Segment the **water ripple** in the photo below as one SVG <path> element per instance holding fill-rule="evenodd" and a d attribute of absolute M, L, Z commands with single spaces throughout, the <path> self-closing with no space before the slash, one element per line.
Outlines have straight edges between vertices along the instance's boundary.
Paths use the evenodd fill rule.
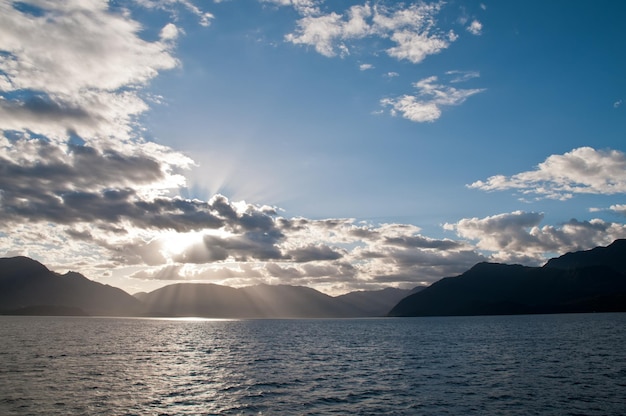
<path fill-rule="evenodd" d="M 309 415 L 327 414 L 388 415 L 445 414 L 568 415 L 623 415 L 626 401 L 625 314 L 597 314 L 512 317 L 320 320 L 185 321 L 181 320 L 51 317 L 0 317 L 0 415 L 103 415 L 116 414 L 135 415 L 204 414 L 245 415 L 286 414 Z"/>

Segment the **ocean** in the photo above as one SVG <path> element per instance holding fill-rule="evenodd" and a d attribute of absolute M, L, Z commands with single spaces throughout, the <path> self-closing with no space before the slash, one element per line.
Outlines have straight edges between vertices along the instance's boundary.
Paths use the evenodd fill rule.
<path fill-rule="evenodd" d="M 422 318 L 248 320 L 169 319 L 73 317 L 0 317 L 0 415 L 13 415 L 343 415 L 626 415 L 626 313 Z"/>

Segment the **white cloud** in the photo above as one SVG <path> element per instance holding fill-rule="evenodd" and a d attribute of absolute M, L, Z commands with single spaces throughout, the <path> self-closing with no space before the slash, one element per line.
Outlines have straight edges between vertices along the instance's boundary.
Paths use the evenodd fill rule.
<path fill-rule="evenodd" d="M 180 33 L 180 29 L 178 29 L 173 23 L 169 23 L 165 26 L 164 26 L 160 33 L 160 36 L 161 40 L 165 41 L 169 41 L 177 39 Z"/>
<path fill-rule="evenodd" d="M 398 77 L 400 75 L 399 73 L 394 71 L 391 71 L 384 74 L 385 77 L 390 78 Z"/>
<path fill-rule="evenodd" d="M 571 220 L 559 227 L 549 226 L 539 226 L 545 216 L 540 213 L 517 211 L 496 215 L 483 218 L 469 218 L 463 219 L 453 224 L 444 224 L 446 229 L 455 231 L 459 237 L 477 241 L 477 248 L 491 253 L 491 260 L 501 262 L 531 264 L 540 265 L 555 254 L 562 254 L 566 252 L 588 249 L 598 246 L 606 246 L 616 239 L 626 237 L 626 225 L 617 223 L 609 223 L 599 219 L 584 221 Z"/>
<path fill-rule="evenodd" d="M 390 38 L 398 45 L 387 50 L 390 56 L 394 57 L 400 60 L 405 59 L 413 63 L 420 63 L 429 55 L 435 54 L 448 47 L 450 40 L 443 37 L 431 36 L 424 33 L 418 33 L 408 30 L 395 32 Z"/>
<path fill-rule="evenodd" d="M 86 2 L 32 2 L 31 7 L 40 8 L 40 13 L 32 14 L 21 11 L 9 4 L 4 5 L 0 14 L 0 71 L 3 75 L 0 85 L 0 129 L 11 130 L 25 129 L 60 140 L 67 130 L 75 130 L 79 135 L 127 136 L 132 129 L 133 118 L 148 108 L 137 91 L 161 71 L 176 67 L 178 62 L 171 53 L 172 43 L 179 31 L 171 22 L 162 29 L 160 41 L 148 42 L 139 37 L 141 26 L 126 15 L 109 12 L 107 1 Z"/>
<path fill-rule="evenodd" d="M 387 107 L 391 107 L 391 114 L 395 115 L 399 114 L 408 119 L 415 122 L 431 122 L 436 120 L 442 115 L 442 107 L 458 105 L 463 103 L 470 96 L 478 93 L 484 91 L 484 89 L 457 89 L 452 87 L 437 83 L 438 79 L 435 75 L 421 80 L 413 85 L 419 92 L 415 95 L 405 95 L 395 98 L 388 98 L 381 100 L 381 105 Z"/>
<path fill-rule="evenodd" d="M 123 86 L 142 85 L 157 75 L 159 70 L 174 68 L 178 63 L 170 53 L 170 43 L 144 41 L 137 35 L 141 28 L 139 24 L 123 15 L 111 13 L 107 10 L 107 2 L 102 1 L 86 2 L 46 2 L 42 17 L 21 12 L 10 6 L 4 8 L 0 18 L 0 48 L 9 55 L 0 62 L 0 69 L 8 76 L 14 89 L 28 89 L 73 97 L 83 90 L 95 88 L 106 91 L 113 91 Z"/>
<path fill-rule="evenodd" d="M 483 25 L 477 20 L 473 20 L 469 26 L 467 26 L 466 30 L 470 33 L 474 35 L 480 35 L 482 32 Z"/>
<path fill-rule="evenodd" d="M 526 195 L 535 195 L 539 198 L 547 198 L 564 200 L 570 198 L 575 194 L 600 194 L 609 195 L 621 193 L 626 193 L 626 155 L 622 152 L 615 150 L 596 150 L 590 147 L 581 147 L 561 155 L 551 155 L 534 170 L 520 173 L 508 177 L 504 175 L 497 175 L 490 177 L 485 181 L 477 181 L 467 186 L 471 188 L 487 191 L 499 191 L 511 189 L 517 190 Z"/>
<path fill-rule="evenodd" d="M 613 107 L 615 108 L 619 108 L 622 104 L 623 102 L 624 101 L 620 99 L 615 102 L 614 101 Z"/>
<path fill-rule="evenodd" d="M 474 78 L 478 78 L 481 74 L 477 71 L 467 71 L 453 70 L 451 71 L 447 71 L 445 74 L 454 77 L 449 81 L 452 83 L 458 83 L 467 81 Z"/>
<path fill-rule="evenodd" d="M 214 17 L 211 13 L 205 12 L 188 0 L 134 0 L 136 4 L 146 8 L 163 10 L 169 12 L 176 19 L 178 19 L 179 9 L 179 5 L 183 6 L 187 11 L 193 14 L 199 19 L 199 23 L 203 26 L 209 26 Z"/>
<path fill-rule="evenodd" d="M 361 64 L 359 67 L 359 68 L 361 71 L 365 71 L 371 69 L 372 69 L 375 67 L 371 64 Z"/>
<path fill-rule="evenodd" d="M 297 21 L 298 29 L 296 34 L 288 34 L 284 39 L 295 44 L 301 44 L 314 46 L 317 52 L 325 56 L 330 57 L 337 55 L 338 48 L 341 56 L 345 55 L 349 53 L 348 47 L 343 43 L 345 40 L 361 38 L 369 34 L 370 28 L 364 19 L 372 14 L 369 4 L 364 6 L 352 6 L 347 13 L 347 19 L 342 15 L 333 12 L 329 14 L 316 16 L 307 16 Z"/>
<path fill-rule="evenodd" d="M 292 7 L 300 14 L 304 16 L 320 14 L 319 5 L 322 1 L 314 0 L 259 0 L 266 3 L 270 3 L 274 4 L 278 6 L 288 6 Z"/>
<path fill-rule="evenodd" d="M 306 13 L 297 23 L 297 30 L 284 38 L 290 43 L 313 46 L 318 53 L 328 57 L 339 55 L 344 56 L 350 53 L 349 41 L 371 36 L 392 40 L 397 45 L 387 49 L 389 55 L 400 60 L 406 59 L 413 63 L 420 63 L 426 56 L 437 53 L 446 47 L 457 38 L 453 32 L 443 33 L 436 29 L 434 17 L 440 10 L 442 3 L 424 4 L 426 3 L 415 4 L 405 7 L 388 8 L 381 5 L 371 6 L 367 4 L 351 6 L 344 14 L 333 12 L 327 14 L 315 13 Z"/>
<path fill-rule="evenodd" d="M 611 205 L 609 209 L 614 212 L 622 215 L 626 216 L 626 204 L 613 204 L 615 205 Z"/>

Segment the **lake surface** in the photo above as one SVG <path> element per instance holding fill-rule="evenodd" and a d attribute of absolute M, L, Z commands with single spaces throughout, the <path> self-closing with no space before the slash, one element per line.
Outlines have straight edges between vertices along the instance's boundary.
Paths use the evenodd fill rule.
<path fill-rule="evenodd" d="M 58 317 L 0 317 L 0 415 L 62 415 L 263 414 L 458 415 L 626 415 L 626 314 L 574 314 L 526 316 L 313 320 L 206 320 Z"/>

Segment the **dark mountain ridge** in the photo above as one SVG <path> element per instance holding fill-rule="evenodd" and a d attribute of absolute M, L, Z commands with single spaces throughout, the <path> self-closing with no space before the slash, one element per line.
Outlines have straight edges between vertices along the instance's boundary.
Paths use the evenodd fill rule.
<path fill-rule="evenodd" d="M 39 262 L 26 257 L 15 257 L 11 258 L 0 258 L 0 312 L 4 313 L 29 314 L 49 314 L 53 313 L 68 314 L 110 315 L 114 316 L 131 315 L 139 313 L 142 308 L 141 302 L 120 289 L 90 280 L 78 273 L 70 272 L 62 275 L 51 271 Z"/>
<path fill-rule="evenodd" d="M 490 263 L 479 263 L 461 275 L 442 279 L 425 288 L 417 287 L 411 291 L 391 288 L 375 291 L 360 291 L 332 297 L 307 287 L 282 285 L 258 285 L 238 289 L 209 283 L 182 283 L 170 285 L 148 293 L 140 293 L 134 297 L 119 289 L 92 281 L 78 273 L 70 272 L 62 275 L 49 270 L 42 264 L 26 257 L 0 258 L 0 314 L 29 314 L 139 316 L 192 316 L 222 318 L 335 318 L 389 316 L 409 316 L 466 315 L 626 311 L 626 240 L 617 240 L 609 246 L 567 254 L 549 261 L 542 267 L 531 267 Z"/>
<path fill-rule="evenodd" d="M 567 254 L 549 261 L 544 267 L 530 267 L 490 263 L 479 263 L 461 275 L 442 279 L 420 292 L 403 299 L 390 311 L 389 316 L 442 316 L 465 315 L 527 314 L 546 313 L 601 312 L 626 311 L 626 260 L 626 240 L 617 240 L 609 246 Z"/>
<path fill-rule="evenodd" d="M 603 265 L 622 273 L 626 273 L 626 239 L 618 239 L 608 246 L 604 247 L 597 247 L 590 250 L 571 252 L 556 258 L 551 259 L 543 266 L 547 268 L 572 269 L 576 268 Z"/>

